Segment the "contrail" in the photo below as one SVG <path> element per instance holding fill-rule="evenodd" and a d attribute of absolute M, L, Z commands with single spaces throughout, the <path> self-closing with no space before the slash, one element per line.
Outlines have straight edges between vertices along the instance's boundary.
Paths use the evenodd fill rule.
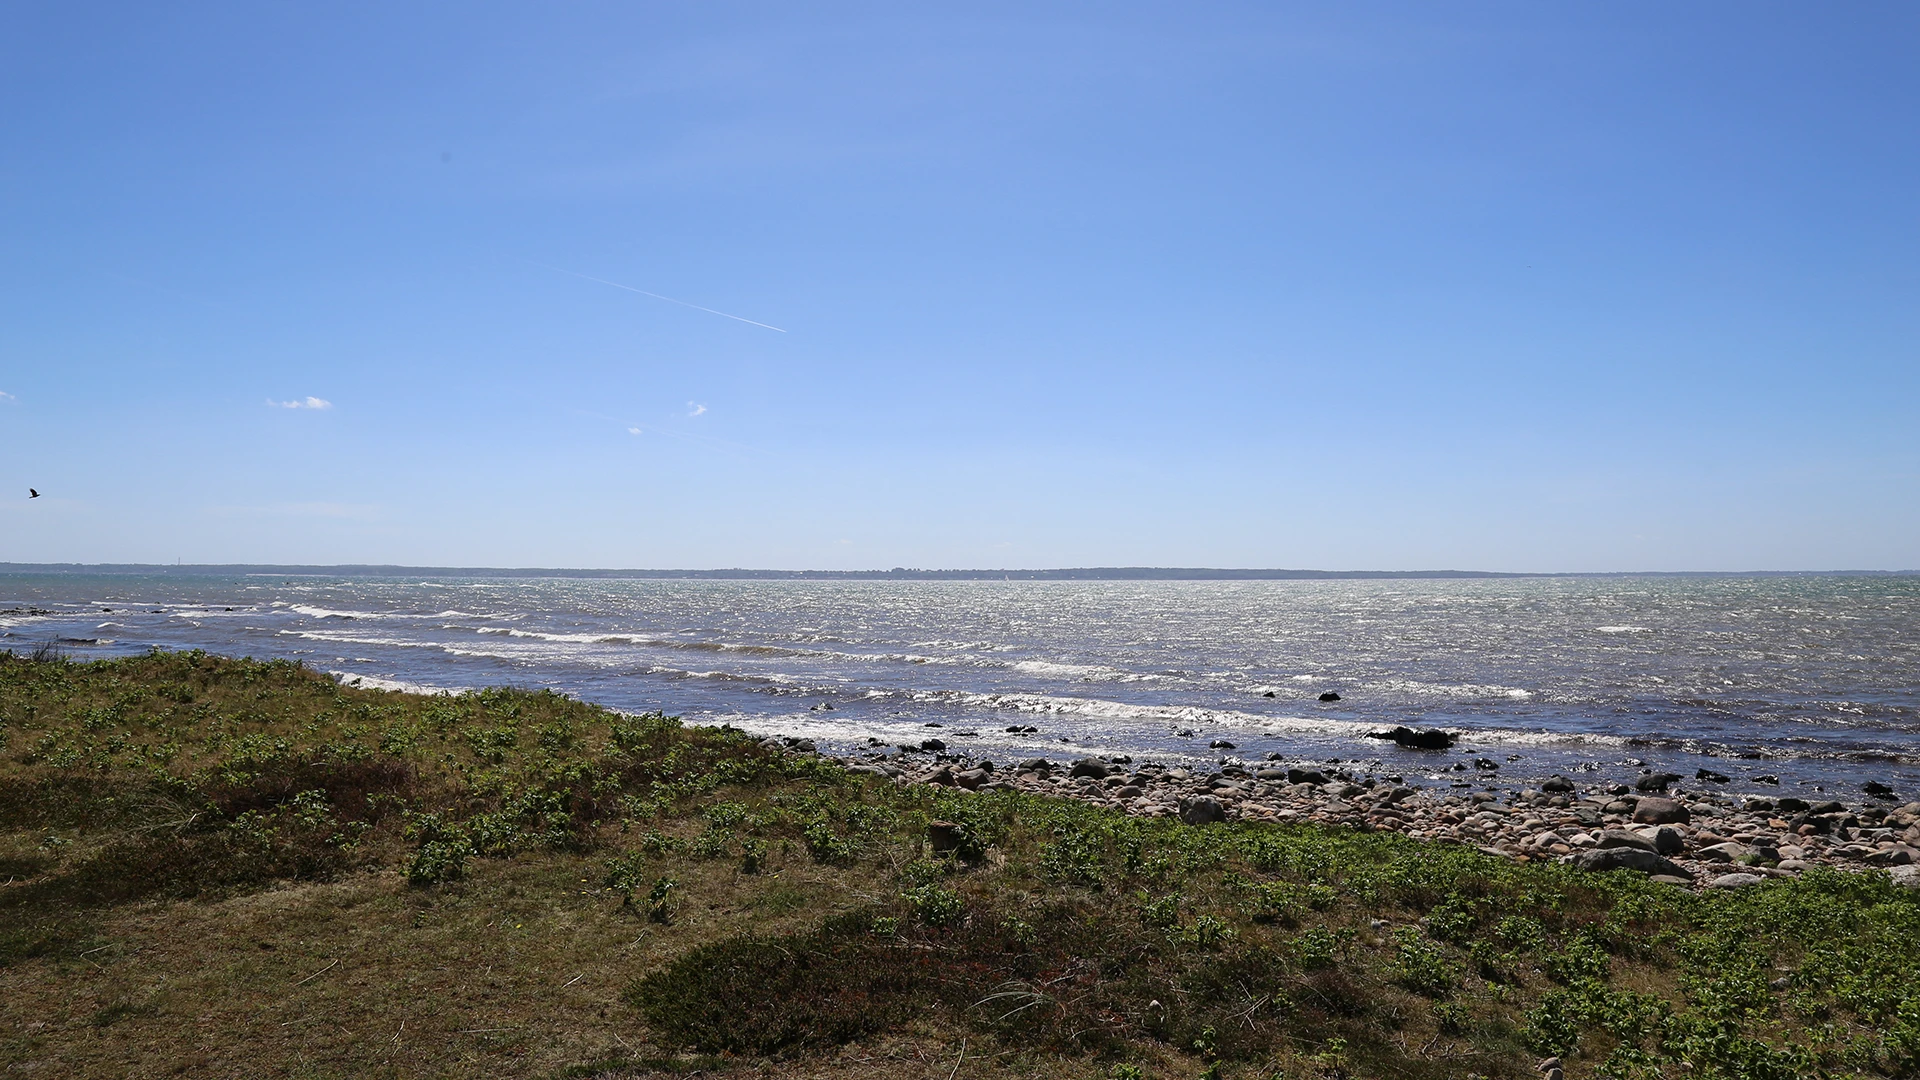
<path fill-rule="evenodd" d="M 772 325 L 650 292 L 645 290 L 538 262 L 531 263 L 546 269 L 640 294 L 655 299 L 672 303 L 783 333 L 788 333 L 783 329 Z"/>

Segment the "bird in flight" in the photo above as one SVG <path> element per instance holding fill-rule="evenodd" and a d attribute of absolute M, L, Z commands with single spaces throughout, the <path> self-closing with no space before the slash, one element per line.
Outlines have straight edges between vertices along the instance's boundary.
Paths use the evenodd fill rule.
<path fill-rule="evenodd" d="M 40 494 L 37 490 L 30 487 L 30 499 L 41 497 Z"/>

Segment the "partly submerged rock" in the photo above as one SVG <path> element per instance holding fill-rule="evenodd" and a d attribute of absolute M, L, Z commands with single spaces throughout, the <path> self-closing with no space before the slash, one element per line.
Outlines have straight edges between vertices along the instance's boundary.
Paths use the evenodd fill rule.
<path fill-rule="evenodd" d="M 1389 740 L 1404 748 L 1428 750 L 1444 750 L 1450 748 L 1458 737 L 1442 729 L 1415 730 L 1404 726 L 1397 726 L 1391 729 L 1369 733 L 1368 738 Z"/>

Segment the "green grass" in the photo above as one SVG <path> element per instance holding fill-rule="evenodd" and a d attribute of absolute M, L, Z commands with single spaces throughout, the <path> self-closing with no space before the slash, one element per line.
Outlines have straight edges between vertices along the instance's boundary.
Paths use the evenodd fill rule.
<path fill-rule="evenodd" d="M 728 1075 L 967 1076 L 1528 1077 L 1538 1057 L 1560 1054 L 1575 1078 L 1909 1076 L 1920 1070 L 1920 899 L 1875 875 L 1820 871 L 1750 889 L 1695 895 L 1625 873 L 1592 875 L 1385 835 L 1305 826 L 1184 826 L 1063 800 L 889 785 L 727 730 L 685 727 L 666 716 L 623 717 L 552 693 L 499 690 L 440 698 L 344 688 L 296 665 L 160 653 L 90 664 L 0 656 L 0 1064 L 57 1075 L 534 1076 Z M 958 822 L 967 842 L 937 857 L 925 839 L 931 821 Z"/>

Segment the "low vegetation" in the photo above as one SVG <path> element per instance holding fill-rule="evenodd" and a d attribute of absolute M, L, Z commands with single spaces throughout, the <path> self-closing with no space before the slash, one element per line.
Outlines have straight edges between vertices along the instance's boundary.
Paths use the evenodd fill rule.
<path fill-rule="evenodd" d="M 1813 871 L 1793 880 L 1700 896 L 1623 873 L 1589 874 L 1355 830 L 1138 820 L 1078 802 L 896 785 L 727 729 L 685 727 L 666 715 L 622 716 L 551 693 L 501 689 L 439 698 L 347 688 L 297 665 L 161 653 L 107 663 L 0 655 L 0 1067 L 40 1075 L 637 1077 L 654 1075 L 1437 1078 L 1534 1076 L 1541 1057 L 1560 1056 L 1568 1077 L 1906 1077 L 1920 1072 L 1920 899 L 1879 875 Z"/>

